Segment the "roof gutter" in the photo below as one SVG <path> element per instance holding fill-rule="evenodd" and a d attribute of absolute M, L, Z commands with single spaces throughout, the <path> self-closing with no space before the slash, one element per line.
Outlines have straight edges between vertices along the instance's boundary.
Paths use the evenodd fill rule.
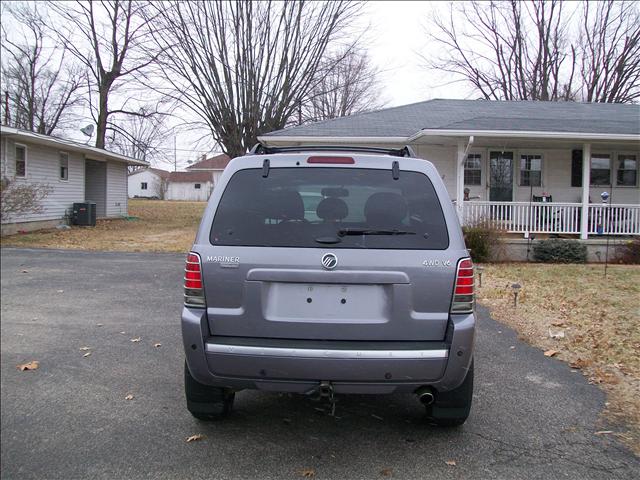
<path fill-rule="evenodd" d="M 530 131 L 490 130 L 459 130 L 437 129 L 424 129 L 417 132 L 406 140 L 409 144 L 422 137 L 439 136 L 480 137 L 527 138 L 552 139 L 587 140 L 633 141 L 640 142 L 640 136 L 631 134 L 611 134 L 595 133 L 573 132 L 552 132 Z"/>
<path fill-rule="evenodd" d="M 70 140 L 39 134 L 18 129 L 11 127 L 2 126 L 0 130 L 1 135 L 10 138 L 20 139 L 23 141 L 28 141 L 38 145 L 43 145 L 53 147 L 62 150 L 80 152 L 91 158 L 106 160 L 111 160 L 125 163 L 130 165 L 149 166 L 148 162 L 136 159 L 102 149 L 83 144 Z"/>

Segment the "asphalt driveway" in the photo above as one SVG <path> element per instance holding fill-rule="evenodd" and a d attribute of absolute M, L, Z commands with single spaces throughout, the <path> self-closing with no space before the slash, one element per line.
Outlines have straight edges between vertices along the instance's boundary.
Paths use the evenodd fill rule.
<path fill-rule="evenodd" d="M 480 308 L 476 360 L 476 388 L 472 416 L 461 429 L 445 430 L 429 426 L 422 420 L 422 409 L 412 395 L 340 397 L 335 418 L 325 414 L 324 405 L 303 397 L 251 392 L 237 393 L 235 412 L 228 421 L 212 425 L 199 423 L 186 412 L 182 383 L 183 358 L 179 326 L 183 257 L 178 255 L 139 254 L 3 249 L 1 253 L 1 468 L 2 478 L 37 479 L 166 478 L 306 478 L 323 479 L 428 478 L 573 478 L 578 479 L 631 478 L 640 476 L 640 461 L 611 436 L 594 432 L 616 429 L 599 418 L 605 399 L 600 390 L 563 364 L 518 341 L 514 332 L 490 319 L 486 311 Z M 38 359 L 39 370 L 20 372 L 15 365 Z M 205 439 L 187 444 L 186 437 L 202 433 Z"/>

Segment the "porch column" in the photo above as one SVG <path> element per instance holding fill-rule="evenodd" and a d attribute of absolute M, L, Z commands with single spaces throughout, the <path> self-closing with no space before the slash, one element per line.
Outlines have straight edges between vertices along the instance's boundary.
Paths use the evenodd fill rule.
<path fill-rule="evenodd" d="M 456 209 L 461 225 L 463 222 L 464 200 L 464 163 L 466 146 L 464 142 L 460 141 L 457 145 L 456 170 Z"/>
<path fill-rule="evenodd" d="M 583 153 L 582 162 L 582 202 L 581 215 L 580 238 L 583 239 L 588 239 L 588 224 L 589 202 L 590 178 L 590 168 L 591 146 L 590 144 L 584 143 L 582 149 Z"/>

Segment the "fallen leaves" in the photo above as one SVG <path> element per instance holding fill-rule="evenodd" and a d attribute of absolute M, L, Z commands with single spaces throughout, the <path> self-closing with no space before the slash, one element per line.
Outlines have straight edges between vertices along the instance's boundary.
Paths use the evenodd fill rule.
<path fill-rule="evenodd" d="M 554 339 L 560 339 L 565 338 L 565 331 L 562 329 L 553 329 L 549 328 L 549 336 Z"/>
<path fill-rule="evenodd" d="M 20 371 L 35 370 L 39 368 L 39 361 L 34 360 L 23 364 L 17 365 L 17 367 Z"/>
<path fill-rule="evenodd" d="M 455 460 L 447 460 L 445 461 L 446 465 L 451 466 L 456 466 L 457 464 Z"/>
<path fill-rule="evenodd" d="M 315 477 L 315 470 L 311 469 L 304 469 L 300 472 L 302 476 L 302 477 L 309 478 Z"/>
<path fill-rule="evenodd" d="M 160 347 L 162 344 L 160 343 L 155 343 L 153 346 L 156 348 Z"/>
<path fill-rule="evenodd" d="M 130 339 L 131 342 L 135 343 L 139 343 L 141 341 L 141 337 L 138 337 Z"/>
<path fill-rule="evenodd" d="M 192 435 L 186 438 L 186 442 L 188 443 L 192 442 L 199 441 L 205 438 L 205 436 L 201 434 L 194 434 L 196 435 Z"/>
<path fill-rule="evenodd" d="M 90 352 L 86 352 L 83 356 L 83 357 L 87 357 L 91 356 L 92 352 L 88 351 Z"/>
<path fill-rule="evenodd" d="M 544 356 L 549 357 L 553 357 L 559 353 L 557 350 L 550 349 L 552 350 L 547 350 L 544 352 Z"/>
<path fill-rule="evenodd" d="M 602 430 L 604 431 L 599 431 L 595 432 L 595 435 L 606 435 L 614 433 L 613 431 L 609 430 Z"/>
<path fill-rule="evenodd" d="M 591 364 L 591 362 L 583 359 L 582 358 L 578 358 L 578 359 L 574 361 L 569 364 L 571 368 L 576 369 L 582 369 L 587 366 Z"/>
<path fill-rule="evenodd" d="M 125 400 L 131 400 L 135 397 L 131 394 L 127 394 L 125 397 Z"/>
<path fill-rule="evenodd" d="M 80 351 L 88 351 L 92 348 L 91 347 L 83 346 L 84 347 L 80 347 Z"/>

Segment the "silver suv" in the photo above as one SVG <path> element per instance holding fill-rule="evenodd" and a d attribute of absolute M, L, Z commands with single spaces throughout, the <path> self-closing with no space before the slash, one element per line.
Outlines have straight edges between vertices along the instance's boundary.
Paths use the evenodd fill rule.
<path fill-rule="evenodd" d="M 249 155 L 231 160 L 208 202 L 191 252 L 187 255 L 182 330 L 186 359 L 184 372 L 187 408 L 197 419 L 212 420 L 225 416 L 231 409 L 236 391 L 247 389 L 322 395 L 332 401 L 335 394 L 363 394 L 416 393 L 432 423 L 449 426 L 463 424 L 470 412 L 473 386 L 474 302 L 473 268 L 454 208 L 438 172 L 430 162 L 410 157 L 412 151 L 340 147 L 269 148 L 259 145 Z"/>

